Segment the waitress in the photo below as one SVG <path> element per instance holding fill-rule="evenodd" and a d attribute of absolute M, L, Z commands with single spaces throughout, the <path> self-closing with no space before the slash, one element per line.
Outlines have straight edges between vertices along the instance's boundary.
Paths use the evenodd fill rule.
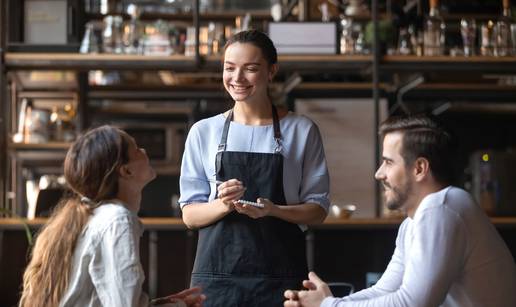
<path fill-rule="evenodd" d="M 276 49 L 268 36 L 256 30 L 239 32 L 226 43 L 223 67 L 223 82 L 225 88 L 235 102 L 232 110 L 200 121 L 193 125 L 187 138 L 182 164 L 180 181 L 181 203 L 184 223 L 190 228 L 199 228 L 198 248 L 192 275 L 192 284 L 201 286 L 207 297 L 204 306 L 282 306 L 284 289 L 298 288 L 307 273 L 307 269 L 304 231 L 307 224 L 321 223 L 326 217 L 329 204 L 329 179 L 321 137 L 317 126 L 309 119 L 274 107 L 268 94 L 268 86 L 278 69 Z M 238 202 L 240 200 L 256 202 L 260 207 Z"/>

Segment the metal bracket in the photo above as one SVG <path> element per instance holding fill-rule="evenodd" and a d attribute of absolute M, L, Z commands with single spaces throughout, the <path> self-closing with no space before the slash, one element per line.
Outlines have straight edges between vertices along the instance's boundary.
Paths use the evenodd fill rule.
<path fill-rule="evenodd" d="M 408 108 L 403 100 L 403 96 L 408 92 L 424 82 L 425 80 L 424 76 L 420 74 L 415 75 L 410 77 L 407 82 L 406 82 L 395 90 L 396 94 L 396 103 L 389 109 L 389 114 L 393 114 L 400 107 L 404 112 L 404 113 L 409 114 L 410 112 Z"/>

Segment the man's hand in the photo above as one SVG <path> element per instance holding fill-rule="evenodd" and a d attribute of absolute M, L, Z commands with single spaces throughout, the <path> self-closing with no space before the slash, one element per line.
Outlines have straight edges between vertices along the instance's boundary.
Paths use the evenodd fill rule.
<path fill-rule="evenodd" d="M 327 284 L 322 281 L 313 271 L 308 274 L 309 280 L 303 280 L 303 286 L 309 290 L 294 291 L 296 290 L 289 290 L 285 291 L 284 296 L 288 300 L 284 302 L 284 307 L 319 307 L 324 299 L 329 296 L 333 296 Z"/>
<path fill-rule="evenodd" d="M 194 287 L 192 288 L 186 289 L 178 293 L 173 294 L 165 297 L 154 299 L 152 302 L 153 305 L 158 305 L 162 304 L 173 303 L 184 302 L 185 305 L 189 307 L 201 307 L 203 302 L 207 297 L 201 293 L 201 287 Z"/>

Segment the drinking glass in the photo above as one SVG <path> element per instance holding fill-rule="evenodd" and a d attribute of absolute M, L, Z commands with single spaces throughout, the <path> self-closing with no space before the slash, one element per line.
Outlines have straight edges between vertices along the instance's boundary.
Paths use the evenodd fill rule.
<path fill-rule="evenodd" d="M 475 49 L 476 33 L 477 27 L 475 19 L 469 18 L 462 18 L 460 24 L 461 34 L 463 42 L 463 51 L 465 56 L 470 56 L 475 55 Z"/>

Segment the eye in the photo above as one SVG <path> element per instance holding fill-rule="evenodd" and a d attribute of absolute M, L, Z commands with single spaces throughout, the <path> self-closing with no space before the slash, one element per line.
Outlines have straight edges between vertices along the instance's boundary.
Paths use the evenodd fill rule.
<path fill-rule="evenodd" d="M 234 67 L 225 67 L 224 70 L 227 71 L 231 72 L 234 71 Z"/>
<path fill-rule="evenodd" d="M 258 70 L 258 68 L 253 66 L 251 66 L 247 68 L 248 71 L 253 72 L 257 72 Z"/>

